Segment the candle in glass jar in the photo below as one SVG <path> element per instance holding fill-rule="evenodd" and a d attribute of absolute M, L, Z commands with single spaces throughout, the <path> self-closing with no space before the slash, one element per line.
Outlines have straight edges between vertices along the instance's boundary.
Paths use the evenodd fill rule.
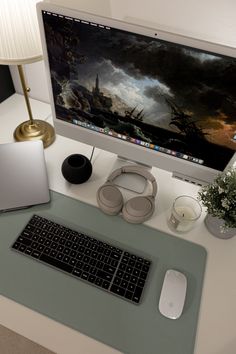
<path fill-rule="evenodd" d="M 201 207 L 198 201 L 195 199 L 189 196 L 181 196 L 177 198 L 176 198 L 174 202 L 171 210 L 171 214 L 168 222 L 170 227 L 174 230 L 178 232 L 186 232 L 192 229 L 194 225 L 194 224 L 199 218 L 201 214 Z"/>

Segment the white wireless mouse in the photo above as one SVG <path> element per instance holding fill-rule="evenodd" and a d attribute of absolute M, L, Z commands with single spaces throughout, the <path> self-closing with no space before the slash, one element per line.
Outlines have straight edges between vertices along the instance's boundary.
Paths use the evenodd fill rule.
<path fill-rule="evenodd" d="M 183 309 L 185 301 L 187 286 L 187 281 L 186 276 L 182 273 L 176 270 L 171 269 L 166 272 L 164 279 L 160 297 L 159 304 L 159 309 L 162 315 L 168 318 L 173 319 L 177 319 L 181 316 Z"/>

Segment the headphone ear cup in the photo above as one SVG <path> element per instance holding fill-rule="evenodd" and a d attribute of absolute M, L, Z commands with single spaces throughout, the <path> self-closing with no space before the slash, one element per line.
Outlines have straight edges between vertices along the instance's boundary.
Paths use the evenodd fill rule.
<path fill-rule="evenodd" d="M 97 192 L 97 202 L 101 210 L 105 213 L 109 215 L 114 215 L 118 214 L 121 210 L 123 205 L 123 197 L 119 189 L 111 183 L 106 183 L 100 187 Z"/>
<path fill-rule="evenodd" d="M 127 201 L 123 207 L 122 212 L 123 216 L 125 220 L 131 223 L 142 223 L 147 220 L 151 217 L 155 209 L 155 201 L 153 197 L 147 196 L 138 196 Z"/>

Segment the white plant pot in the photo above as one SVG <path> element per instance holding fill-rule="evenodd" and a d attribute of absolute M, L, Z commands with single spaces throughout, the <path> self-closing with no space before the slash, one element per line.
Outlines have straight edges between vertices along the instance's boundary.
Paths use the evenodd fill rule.
<path fill-rule="evenodd" d="M 207 228 L 210 233 L 218 238 L 227 239 L 231 238 L 236 235 L 236 228 L 231 228 L 227 229 L 224 231 L 223 232 L 221 227 L 222 227 L 224 223 L 224 219 L 220 219 L 209 214 L 208 213 L 204 221 Z"/>

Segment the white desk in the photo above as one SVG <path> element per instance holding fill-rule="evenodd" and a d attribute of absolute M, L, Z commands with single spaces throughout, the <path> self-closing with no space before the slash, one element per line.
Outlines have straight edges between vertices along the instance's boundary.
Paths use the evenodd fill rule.
<path fill-rule="evenodd" d="M 168 211 L 175 197 L 182 194 L 197 196 L 198 187 L 181 181 L 175 180 L 166 172 L 155 168 L 151 171 L 157 179 L 159 188 L 156 204 L 156 210 L 154 216 L 145 224 L 149 226 L 199 244 L 205 247 L 208 252 L 208 256 L 200 310 L 195 348 L 195 354 L 236 354 L 236 278 L 235 274 L 236 266 L 236 237 L 228 240 L 219 240 L 208 233 L 203 222 L 204 213 L 195 228 L 187 234 L 175 234 L 168 229 L 167 220 Z M 5 326 L 59 354 L 115 354 L 117 351 L 82 334 L 18 304 L 0 295 L 0 324 Z M 81 185 L 69 185 L 62 176 L 60 171 L 61 165 L 65 157 L 73 153 L 82 153 L 89 157 L 91 152 L 91 147 L 57 135 L 56 142 L 45 150 L 50 187 L 51 189 L 74 197 L 90 204 L 96 205 L 96 190 L 105 180 L 116 157 L 110 153 L 96 149 L 93 159 L 93 174 L 89 181 Z M 18 124 L 27 119 L 26 107 L 22 96 L 15 94 L 0 105 L 0 143 L 5 143 L 13 141 L 13 131 Z M 51 121 L 50 105 L 32 99 L 32 108 L 34 117 Z"/>

